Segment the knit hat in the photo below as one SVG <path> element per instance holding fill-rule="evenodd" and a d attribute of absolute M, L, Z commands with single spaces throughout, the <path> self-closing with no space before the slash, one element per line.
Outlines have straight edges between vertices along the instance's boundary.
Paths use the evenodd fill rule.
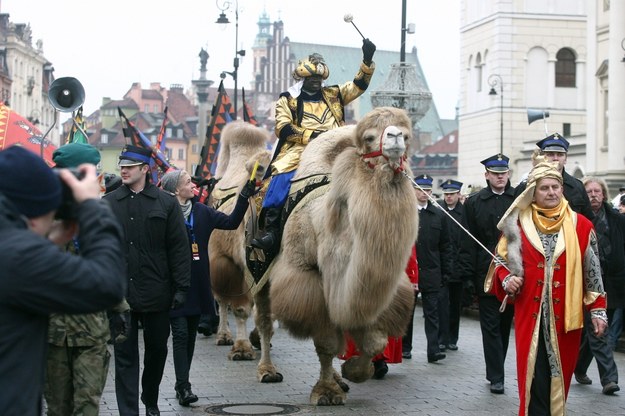
<path fill-rule="evenodd" d="M 4 194 L 14 205 L 21 214 L 29 218 L 38 217 L 57 209 L 61 205 L 62 195 L 61 182 L 59 178 L 38 155 L 18 145 L 14 145 L 0 152 L 0 193 Z"/>
<path fill-rule="evenodd" d="M 164 190 L 173 194 L 175 194 L 182 174 L 185 171 L 181 170 L 173 170 L 168 172 L 163 175 L 160 181 L 161 187 Z"/>
<path fill-rule="evenodd" d="M 63 168 L 73 168 L 85 163 L 89 163 L 95 165 L 99 163 L 101 159 L 99 151 L 92 145 L 84 143 L 70 143 L 60 147 L 53 152 L 53 159 L 56 164 L 56 167 Z"/>

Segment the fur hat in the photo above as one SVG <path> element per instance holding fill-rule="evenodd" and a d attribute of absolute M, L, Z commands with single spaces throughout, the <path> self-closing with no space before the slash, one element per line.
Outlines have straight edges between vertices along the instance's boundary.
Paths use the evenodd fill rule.
<path fill-rule="evenodd" d="M 308 57 L 308 59 L 299 61 L 298 64 L 293 73 L 293 78 L 298 81 L 305 78 L 310 76 L 317 75 L 321 76 L 325 81 L 329 76 L 329 70 L 323 58 L 320 54 L 314 53 Z"/>
<path fill-rule="evenodd" d="M 85 163 L 89 163 L 95 165 L 99 163 L 101 159 L 99 151 L 93 145 L 82 143 L 70 143 L 60 147 L 53 152 L 53 159 L 57 167 L 62 168 L 73 168 Z"/>
<path fill-rule="evenodd" d="M 0 152 L 0 193 L 4 194 L 13 204 L 17 209 L 19 213 L 29 218 L 38 217 L 57 209 L 60 205 L 62 200 L 62 189 L 60 179 L 45 162 L 36 154 L 18 145 L 14 145 Z"/>

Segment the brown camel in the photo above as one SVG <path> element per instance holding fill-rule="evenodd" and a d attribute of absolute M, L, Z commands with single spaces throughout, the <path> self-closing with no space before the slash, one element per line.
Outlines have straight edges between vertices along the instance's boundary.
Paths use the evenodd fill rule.
<path fill-rule="evenodd" d="M 355 126 L 346 126 L 324 133 L 309 144 L 302 155 L 300 166 L 293 180 L 292 191 L 297 191 L 299 184 L 317 181 L 319 176 L 331 176 L 330 184 L 311 192 L 296 205 L 285 223 L 280 252 L 268 271 L 270 283 L 255 295 L 256 323 L 261 339 L 261 357 L 258 367 L 258 379 L 264 382 L 280 381 L 282 377 L 272 362 L 269 353 L 273 317 L 296 338 L 312 338 L 321 366 L 320 377 L 310 396 L 311 403 L 317 405 L 344 405 L 348 386 L 332 367 L 333 359 L 344 350 L 344 333 L 348 330 L 362 354 L 342 364 L 342 376 L 353 382 L 363 382 L 373 375 L 371 358 L 384 350 L 389 336 L 400 336 L 404 333 L 412 311 L 414 294 L 405 272 L 412 246 L 417 239 L 418 219 L 415 197 L 406 164 L 407 146 L 412 137 L 412 124 L 404 110 L 385 107 L 372 110 Z"/>
<path fill-rule="evenodd" d="M 220 320 L 216 340 L 217 345 L 233 345 L 229 355 L 231 360 L 254 360 L 255 354 L 247 335 L 246 323 L 251 313 L 253 297 L 250 291 L 253 280 L 246 266 L 245 253 L 245 227 L 252 215 L 249 209 L 242 224 L 236 231 L 214 230 L 209 241 L 210 274 L 213 293 L 219 308 Z M 212 196 L 216 209 L 229 214 L 233 210 L 236 202 L 236 196 L 242 187 L 250 178 L 255 162 L 259 162 L 256 179 L 262 178 L 270 161 L 271 153 L 265 149 L 270 132 L 242 121 L 234 121 L 227 124 L 222 132 L 218 157 L 218 166 L 215 176 L 219 181 L 213 191 Z M 236 324 L 236 340 L 233 341 L 228 322 L 228 308 L 233 312 Z"/>

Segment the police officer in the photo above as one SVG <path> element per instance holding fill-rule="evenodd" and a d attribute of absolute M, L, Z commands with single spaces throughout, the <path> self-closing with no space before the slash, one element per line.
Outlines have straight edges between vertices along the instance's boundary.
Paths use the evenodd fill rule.
<path fill-rule="evenodd" d="M 500 304 L 495 296 L 484 292 L 484 281 L 492 259 L 491 255 L 466 234 L 462 240 L 462 245 L 459 262 L 459 266 L 464 279 L 473 282 L 478 297 L 479 315 L 486 369 L 486 379 L 491 382 L 490 391 L 495 394 L 504 394 L 504 363 L 508 347 L 509 337 L 513 315 L 513 308 L 510 304 L 503 313 L 499 312 Z M 467 228 L 472 235 L 492 253 L 496 247 L 500 234 L 497 225 L 503 215 L 514 200 L 514 189 L 509 182 L 509 157 L 499 153 L 481 161 L 485 168 L 486 187 L 469 197 L 464 204 Z"/>

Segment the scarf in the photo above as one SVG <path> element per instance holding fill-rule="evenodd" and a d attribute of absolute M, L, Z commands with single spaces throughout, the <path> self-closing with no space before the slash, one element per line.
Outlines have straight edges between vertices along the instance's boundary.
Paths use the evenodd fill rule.
<path fill-rule="evenodd" d="M 572 212 L 567 200 L 563 198 L 558 206 L 550 209 L 540 208 L 534 204 L 531 204 L 531 213 L 533 222 L 540 233 L 549 234 L 554 234 L 561 231 L 564 238 L 565 245 L 566 259 L 565 330 L 567 332 L 583 327 L 582 305 L 583 299 L 583 273 L 582 254 L 581 254 Z"/>
<path fill-rule="evenodd" d="M 184 204 L 180 204 L 181 210 L 182 208 L 183 215 L 186 221 L 189 221 L 189 219 L 191 212 L 192 208 L 192 204 L 191 200 L 187 200 Z"/>

